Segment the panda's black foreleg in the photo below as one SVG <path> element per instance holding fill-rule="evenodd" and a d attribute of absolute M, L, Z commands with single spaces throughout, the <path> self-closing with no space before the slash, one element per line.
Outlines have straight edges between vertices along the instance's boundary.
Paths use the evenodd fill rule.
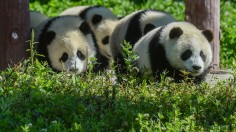
<path fill-rule="evenodd" d="M 97 62 L 94 66 L 93 72 L 96 73 L 98 73 L 100 70 L 101 72 L 107 69 L 109 65 L 109 59 L 104 56 L 100 54 L 98 54 L 96 55 L 97 61 L 96 59 Z"/>
<path fill-rule="evenodd" d="M 119 82 L 122 82 L 122 76 L 126 74 L 128 74 L 127 67 L 125 63 L 124 57 L 123 57 L 121 53 L 120 53 L 115 57 L 114 58 L 114 63 L 115 71 L 117 78 Z"/>
<path fill-rule="evenodd" d="M 195 77 L 193 81 L 194 83 L 199 84 L 205 81 L 206 80 L 206 76 L 209 72 L 209 69 L 205 70 L 201 75 Z"/>

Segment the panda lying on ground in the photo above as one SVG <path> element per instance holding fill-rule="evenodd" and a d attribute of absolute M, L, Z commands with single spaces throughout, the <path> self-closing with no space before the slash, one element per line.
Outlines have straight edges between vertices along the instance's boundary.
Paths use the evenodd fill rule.
<path fill-rule="evenodd" d="M 118 21 L 118 17 L 111 11 L 108 8 L 100 6 L 75 6 L 77 7 L 72 7 L 62 12 L 60 15 L 77 15 L 86 20 L 89 24 L 91 28 L 95 35 L 98 45 L 99 51 L 105 56 L 109 59 L 111 58 L 111 52 L 109 42 L 110 36 Z"/>
<path fill-rule="evenodd" d="M 79 73 L 83 72 L 87 70 L 87 64 L 90 64 L 89 60 L 93 57 L 97 59 L 97 63 L 94 67 L 94 71 L 97 72 L 104 69 L 108 67 L 108 60 L 102 55 L 98 52 L 98 47 L 94 36 L 88 24 L 82 19 L 78 16 L 61 16 L 49 19 L 40 24 L 36 29 L 35 41 L 39 43 L 37 49 L 38 53 L 43 55 L 46 57 L 40 57 L 39 60 L 43 61 L 47 61 L 49 65 L 53 70 L 58 71 L 73 71 Z"/>
<path fill-rule="evenodd" d="M 177 21 L 169 14 L 169 13 L 161 11 L 153 10 L 140 10 L 142 11 L 138 11 L 131 13 L 131 14 L 124 17 L 120 20 L 119 21 L 111 36 L 110 42 L 112 54 L 113 60 L 114 58 L 114 63 L 116 67 L 116 74 L 125 73 L 127 72 L 124 59 L 122 46 L 124 41 L 124 40 L 129 43 L 133 46 L 140 38 L 153 29 L 157 27 L 165 25 L 169 23 Z"/>
<path fill-rule="evenodd" d="M 206 71 L 210 65 L 212 60 L 212 50 L 209 42 L 213 41 L 213 33 L 209 30 L 204 30 L 202 31 L 198 29 L 193 25 L 187 22 L 174 22 L 164 26 L 160 27 L 153 30 L 148 33 L 139 40 L 134 46 L 133 50 L 138 56 L 137 63 L 137 67 L 139 68 L 141 75 L 152 75 L 155 79 L 159 80 L 161 74 L 166 70 L 167 74 L 165 75 L 171 77 L 176 81 L 180 81 L 184 79 L 183 75 L 181 71 L 182 70 L 186 71 L 190 73 L 189 77 L 195 78 L 195 82 L 202 81 Z"/>

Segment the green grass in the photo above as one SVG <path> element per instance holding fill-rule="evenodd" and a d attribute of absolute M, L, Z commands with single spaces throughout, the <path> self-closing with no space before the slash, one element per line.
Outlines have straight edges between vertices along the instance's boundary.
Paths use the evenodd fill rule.
<path fill-rule="evenodd" d="M 167 78 L 163 78 L 160 83 L 149 82 L 145 80 L 141 81 L 130 75 L 122 77 L 128 83 L 114 84 L 110 79 L 114 76 L 110 73 L 103 73 L 96 75 L 90 72 L 82 76 L 64 73 L 55 73 L 45 64 L 40 63 L 34 58 L 34 54 L 31 49 L 31 58 L 20 63 L 13 68 L 9 68 L 4 71 L 0 71 L 0 129 L 3 131 L 22 131 L 26 132 L 31 131 L 112 131 L 212 131 L 236 131 L 236 86 L 235 82 L 220 82 L 214 86 L 210 86 L 205 83 L 198 85 L 193 84 L 189 82 L 173 83 Z M 41 11 L 50 16 L 56 16 L 63 10 L 70 6 L 81 5 L 103 5 L 108 7 L 118 15 L 122 16 L 138 9 L 153 8 L 168 11 L 179 20 L 183 20 L 184 16 L 184 3 L 181 1 L 175 1 L 169 0 L 165 1 L 137 0 L 132 1 L 112 0 L 100 1 L 102 0 L 82 0 L 78 2 L 71 0 L 49 0 L 41 0 L 41 2 L 35 0 L 30 3 L 30 9 Z M 232 1 L 225 2 L 221 0 L 221 28 L 222 32 L 221 47 L 221 64 L 222 68 L 236 68 L 235 57 L 236 29 L 234 23 L 236 19 L 234 15 L 236 7 L 236 3 Z M 234 76 L 236 75 L 236 71 L 234 70 Z M 131 56 L 130 60 L 134 59 Z"/>
<path fill-rule="evenodd" d="M 32 66 L 28 61 L 24 61 L 20 67 L 10 68 L 5 71 L 0 73 L 1 77 L 0 88 L 0 128 L 3 130 L 9 130 L 22 131 L 26 129 L 33 131 L 40 131 L 44 130 L 51 131 L 111 131 L 115 130 L 128 131 L 137 131 L 141 130 L 148 131 L 158 130 L 177 131 L 200 131 L 213 130 L 215 131 L 236 130 L 236 115 L 235 111 L 236 105 L 236 84 L 231 82 L 219 83 L 215 86 L 211 87 L 205 83 L 198 85 L 194 85 L 191 83 L 170 83 L 169 79 L 164 79 L 159 83 L 147 83 L 144 79 L 141 83 L 131 76 L 124 76 L 129 83 L 118 84 L 114 85 L 109 79 L 113 76 L 108 73 L 102 73 L 103 77 L 89 73 L 84 76 L 78 76 L 74 74 L 70 75 L 63 73 L 56 74 L 52 72 L 50 68 L 45 67 L 36 61 Z"/>

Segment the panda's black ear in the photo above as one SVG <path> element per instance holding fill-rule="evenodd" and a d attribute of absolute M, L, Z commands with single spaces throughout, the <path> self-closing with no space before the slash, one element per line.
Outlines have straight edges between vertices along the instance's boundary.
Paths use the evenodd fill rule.
<path fill-rule="evenodd" d="M 92 22 L 95 26 L 96 25 L 101 22 L 103 17 L 101 15 L 95 14 L 92 18 Z"/>
<path fill-rule="evenodd" d="M 79 28 L 81 32 L 85 35 L 89 34 L 90 32 L 91 34 L 91 30 L 90 27 L 86 21 L 82 22 L 82 23 Z"/>
<path fill-rule="evenodd" d="M 212 41 L 214 37 L 213 38 L 213 34 L 211 30 L 203 30 L 202 33 L 206 38 L 208 41 L 209 42 L 211 42 Z"/>
<path fill-rule="evenodd" d="M 169 36 L 170 39 L 177 38 L 178 38 L 183 34 L 183 30 L 179 27 L 175 27 L 171 29 Z"/>
<path fill-rule="evenodd" d="M 53 31 L 49 31 L 45 33 L 42 41 L 43 44 L 48 45 L 52 42 L 56 35 L 57 34 Z"/>
<path fill-rule="evenodd" d="M 156 26 L 150 23 L 149 23 L 145 25 L 144 30 L 144 35 L 155 28 L 156 28 Z"/>

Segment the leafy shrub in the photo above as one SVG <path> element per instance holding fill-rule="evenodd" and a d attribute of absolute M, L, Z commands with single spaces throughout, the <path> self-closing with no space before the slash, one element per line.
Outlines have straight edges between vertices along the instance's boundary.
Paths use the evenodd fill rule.
<path fill-rule="evenodd" d="M 236 4 L 235 2 L 227 1 L 222 1 L 221 4 L 221 34 L 222 32 L 221 46 L 220 59 L 222 67 L 233 68 L 236 66 L 236 45 L 235 47 L 236 41 L 236 24 L 235 26 L 236 16 L 232 14 L 235 14 L 236 12 Z"/>
<path fill-rule="evenodd" d="M 236 107 L 236 83 L 231 81 L 221 82 L 212 86 L 205 83 L 197 85 L 185 82 L 181 83 L 172 83 L 167 79 L 163 78 L 159 83 L 143 81 L 138 83 L 136 79 L 129 76 L 123 76 L 127 79 L 127 83 L 114 84 L 111 80 L 113 76 L 112 72 L 107 72 L 96 75 L 91 72 L 82 76 L 74 74 L 60 73 L 55 73 L 45 64 L 39 63 L 34 57 L 34 53 L 31 48 L 31 59 L 23 61 L 14 67 L 0 72 L 0 127 L 2 131 L 107 131 L 236 131 L 236 115 L 235 111 Z M 79 1 L 73 0 L 34 0 L 30 2 L 30 9 L 40 11 L 49 16 L 55 16 L 65 9 L 71 6 L 82 5 L 103 5 L 108 7 L 118 15 L 122 16 L 139 9 L 152 8 L 168 11 L 179 20 L 183 20 L 184 12 L 184 4 L 183 0 L 168 0 L 164 1 L 160 0 L 129 0 L 125 1 L 119 0 L 83 0 Z M 234 1 L 221 1 L 221 28 L 222 32 L 221 47 L 221 62 L 222 67 L 235 67 L 235 34 L 236 30 L 234 25 L 236 4 Z M 236 76 L 235 70 L 233 75 Z"/>

